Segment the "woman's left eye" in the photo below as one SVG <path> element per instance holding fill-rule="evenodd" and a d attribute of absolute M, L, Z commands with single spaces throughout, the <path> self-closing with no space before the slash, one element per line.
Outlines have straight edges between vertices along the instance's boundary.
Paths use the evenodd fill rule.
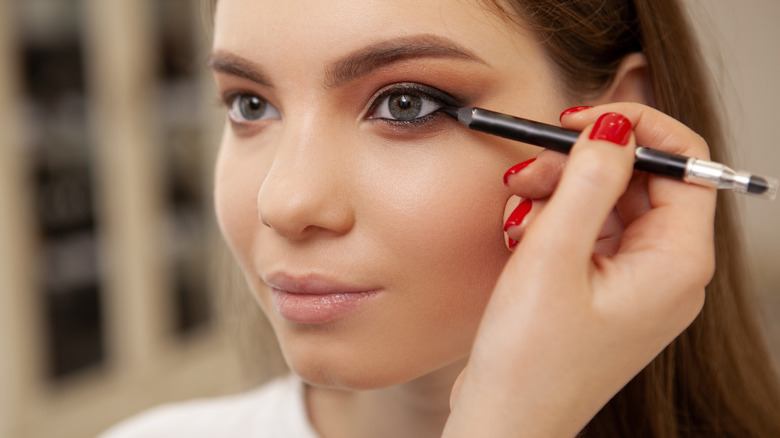
<path fill-rule="evenodd" d="M 416 93 L 404 92 L 397 92 L 388 95 L 380 102 L 372 114 L 370 118 L 407 122 L 422 118 L 431 114 L 444 107 L 443 104 L 429 97 L 420 95 Z"/>
<path fill-rule="evenodd" d="M 384 90 L 380 90 L 379 95 L 374 100 L 367 118 L 383 120 L 392 123 L 417 123 L 425 121 L 434 116 L 443 108 L 450 106 L 458 106 L 458 101 L 448 94 L 436 88 L 418 83 L 407 82 L 394 84 Z"/>

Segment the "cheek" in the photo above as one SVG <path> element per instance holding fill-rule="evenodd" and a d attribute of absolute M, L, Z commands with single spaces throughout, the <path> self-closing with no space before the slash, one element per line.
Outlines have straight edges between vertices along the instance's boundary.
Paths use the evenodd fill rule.
<path fill-rule="evenodd" d="M 497 279 L 510 253 L 503 243 L 502 214 L 508 193 L 502 182 L 503 161 L 492 159 L 489 165 L 481 167 L 468 160 L 452 160 L 470 165 L 435 167 L 428 170 L 425 189 L 400 186 L 391 193 L 386 193 L 388 210 L 400 204 L 407 208 L 387 212 L 384 232 L 386 253 L 391 256 L 393 270 L 403 274 L 392 277 L 391 289 L 401 292 L 397 297 L 403 304 L 387 308 L 400 310 L 389 317 L 395 339 L 386 342 L 401 342 L 394 353 L 416 358 L 411 365 L 423 370 L 434 369 L 468 354 L 485 306 Z"/>
<path fill-rule="evenodd" d="M 426 303 L 417 308 L 433 313 L 421 319 L 421 323 L 435 324 L 435 320 L 458 320 L 465 325 L 478 318 L 497 277 L 510 253 L 505 247 L 502 228 L 503 209 L 509 194 L 502 181 L 502 175 L 513 159 L 493 154 L 489 149 L 483 152 L 465 148 L 436 158 L 416 161 L 427 165 L 406 164 L 404 174 L 388 175 L 382 180 L 396 182 L 383 188 L 381 202 L 375 203 L 374 222 L 378 228 L 376 234 L 382 238 L 376 243 L 382 247 L 395 271 L 403 273 L 392 280 L 404 283 L 402 289 L 415 291 L 412 300 Z"/>

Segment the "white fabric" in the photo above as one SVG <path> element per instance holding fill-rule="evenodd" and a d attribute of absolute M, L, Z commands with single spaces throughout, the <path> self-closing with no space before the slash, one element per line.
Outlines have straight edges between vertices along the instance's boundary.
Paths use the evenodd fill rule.
<path fill-rule="evenodd" d="M 99 438 L 177 438 L 254 437 L 262 438 L 269 437 L 318 438 L 307 418 L 304 397 L 304 386 L 301 380 L 294 376 L 288 376 L 273 381 L 254 390 L 241 394 L 219 398 L 196 400 L 160 406 L 123 422 L 102 434 Z"/>

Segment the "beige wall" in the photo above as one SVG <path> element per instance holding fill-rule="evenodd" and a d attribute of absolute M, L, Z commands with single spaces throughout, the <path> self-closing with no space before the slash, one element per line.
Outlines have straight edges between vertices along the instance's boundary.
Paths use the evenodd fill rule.
<path fill-rule="evenodd" d="M 151 30 L 157 0 L 76 0 L 83 9 L 79 24 L 83 32 L 84 57 L 91 122 L 88 129 L 94 141 L 92 163 L 97 190 L 102 262 L 108 267 L 101 276 L 104 288 L 101 302 L 105 326 L 106 360 L 96 366 L 87 367 L 56 381 L 47 376 L 43 331 L 44 313 L 37 280 L 43 252 L 34 211 L 30 146 L 35 121 L 22 116 L 25 100 L 19 60 L 23 35 L 19 20 L 24 2 L 0 1 L 0 438 L 72 438 L 92 436 L 129 415 L 162 402 L 224 393 L 236 390 L 243 382 L 235 357 L 228 352 L 215 323 L 182 337 L 172 333 L 172 315 L 165 256 L 170 254 L 166 248 L 162 206 L 163 183 L 159 169 L 164 141 L 161 137 L 159 100 L 152 98 L 158 84 L 153 73 L 156 53 Z M 220 115 L 204 96 L 190 123 L 196 126 L 220 125 Z M 57 18 L 60 11 L 46 0 L 24 9 Z M 198 154 L 200 146 L 213 151 L 217 138 L 204 131 L 197 138 L 209 138 L 208 144 L 188 143 L 190 155 Z M 199 26 L 201 18 L 195 10 L 189 18 Z M 198 237 L 205 241 L 214 236 L 204 233 Z"/>
<path fill-rule="evenodd" d="M 733 134 L 735 158 L 746 170 L 780 179 L 780 27 L 776 25 L 780 17 L 780 2 L 776 0 L 685 0 L 697 24 L 725 103 L 725 111 Z M 780 199 L 772 202 L 746 197 L 741 204 L 745 239 L 748 249 L 748 261 L 757 284 L 770 342 L 776 358 L 780 362 Z"/>

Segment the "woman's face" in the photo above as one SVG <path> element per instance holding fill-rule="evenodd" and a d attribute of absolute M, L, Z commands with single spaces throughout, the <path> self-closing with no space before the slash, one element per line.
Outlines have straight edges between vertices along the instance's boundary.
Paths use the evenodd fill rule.
<path fill-rule="evenodd" d="M 509 194 L 502 181 L 504 170 L 538 153 L 535 148 L 468 131 L 437 109 L 447 105 L 478 106 L 553 123 L 567 103 L 561 98 L 551 68 L 539 45 L 527 34 L 484 9 L 475 1 L 286 0 L 266 1 L 219 0 L 211 68 L 229 112 L 216 171 L 216 206 L 219 224 L 252 289 L 275 330 L 288 363 L 294 371 L 312 383 L 345 388 L 378 388 L 421 377 L 467 356 L 488 296 L 510 252 L 505 247 L 501 221 Z"/>

